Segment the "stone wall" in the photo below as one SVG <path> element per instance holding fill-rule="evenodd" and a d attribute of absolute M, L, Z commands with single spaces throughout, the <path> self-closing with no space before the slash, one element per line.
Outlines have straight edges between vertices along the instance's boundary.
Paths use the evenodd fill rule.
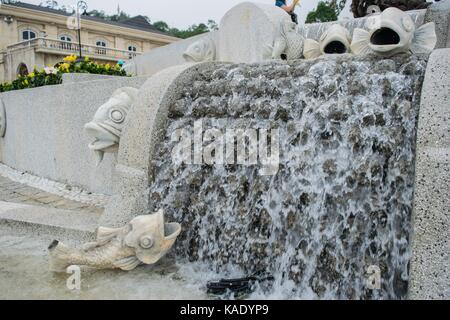
<path fill-rule="evenodd" d="M 104 161 L 97 168 L 94 155 L 88 148 L 90 140 L 83 130 L 85 124 L 90 121 L 98 108 L 109 99 L 114 90 L 124 86 L 129 86 L 139 88 L 145 79 L 141 78 L 130 78 L 116 77 L 107 80 L 70 82 L 62 85 L 45 87 L 2 93 L 0 97 L 4 104 L 6 110 L 7 126 L 5 137 L 0 139 L 0 162 L 12 168 L 52 180 L 80 187 L 94 193 L 111 194 L 112 186 L 111 181 L 115 164 L 115 155 L 106 155 Z"/>
<path fill-rule="evenodd" d="M 410 299 L 450 299 L 450 166 L 450 72 L 448 67 L 450 63 L 450 49 L 439 49 L 434 51 L 430 57 L 423 87 L 418 127 L 414 215 L 413 256 L 411 268 Z"/>
<path fill-rule="evenodd" d="M 426 22 L 435 22 L 436 26 L 436 33 L 438 37 L 437 48 L 450 48 L 450 35 L 449 37 L 450 29 L 450 0 L 444 0 L 431 5 L 428 10 L 425 18 Z"/>

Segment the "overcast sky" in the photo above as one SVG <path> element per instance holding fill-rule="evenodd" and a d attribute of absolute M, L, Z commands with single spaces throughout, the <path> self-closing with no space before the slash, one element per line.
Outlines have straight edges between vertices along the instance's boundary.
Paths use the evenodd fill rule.
<path fill-rule="evenodd" d="M 131 14 L 132 16 L 141 14 L 148 17 L 154 22 L 160 20 L 166 21 L 171 26 L 183 28 L 196 23 L 205 22 L 209 19 L 214 19 L 218 24 L 225 12 L 237 4 L 246 1 L 240 0 L 85 0 L 88 4 L 90 10 L 96 9 L 103 10 L 108 14 L 112 14 L 116 12 L 119 4 L 121 10 Z M 319 0 L 301 0 L 302 5 L 295 10 L 300 17 L 300 21 L 304 21 L 307 13 L 315 8 Z M 57 0 L 60 5 L 74 5 L 77 0 Z M 273 5 L 276 0 L 252 0 L 252 2 L 264 3 Z M 24 2 L 39 4 L 45 0 L 21 0 Z"/>

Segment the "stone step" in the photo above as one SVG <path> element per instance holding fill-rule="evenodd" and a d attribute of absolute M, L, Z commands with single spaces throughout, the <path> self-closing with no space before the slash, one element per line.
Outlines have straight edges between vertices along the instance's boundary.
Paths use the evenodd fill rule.
<path fill-rule="evenodd" d="M 49 207 L 58 209 L 83 211 L 95 213 L 102 213 L 104 209 L 96 206 L 67 199 L 57 195 L 35 188 L 0 175 L 0 201 Z"/>
<path fill-rule="evenodd" d="M 97 213 L 59 209 L 33 205 L 0 201 L 0 227 L 12 230 L 18 234 L 27 234 L 47 236 L 50 235 L 56 239 L 63 241 L 76 242 L 86 242 L 93 239 L 101 213 Z"/>

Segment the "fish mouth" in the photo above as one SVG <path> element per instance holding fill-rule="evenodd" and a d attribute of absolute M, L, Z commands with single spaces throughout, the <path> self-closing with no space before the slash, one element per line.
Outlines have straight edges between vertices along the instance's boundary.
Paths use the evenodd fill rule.
<path fill-rule="evenodd" d="M 184 53 L 183 56 L 184 59 L 188 62 L 197 62 L 198 58 L 195 57 L 195 56 L 188 53 Z"/>
<path fill-rule="evenodd" d="M 399 33 L 393 29 L 388 27 L 381 27 L 381 28 L 374 30 L 370 38 L 370 45 L 378 51 L 389 51 L 395 48 L 399 45 L 401 41 L 401 37 Z"/>
<path fill-rule="evenodd" d="M 96 155 L 97 159 L 97 166 L 101 163 L 104 157 L 104 152 L 113 152 L 117 150 L 120 139 L 117 133 L 117 130 L 107 125 L 101 123 L 91 122 L 85 125 L 85 131 L 94 141 L 89 144 L 89 149 L 93 151 Z"/>
<path fill-rule="evenodd" d="M 344 54 L 348 52 L 348 48 L 347 47 L 343 42 L 336 40 L 332 41 L 331 41 L 327 44 L 325 46 L 323 50 L 325 54 Z"/>

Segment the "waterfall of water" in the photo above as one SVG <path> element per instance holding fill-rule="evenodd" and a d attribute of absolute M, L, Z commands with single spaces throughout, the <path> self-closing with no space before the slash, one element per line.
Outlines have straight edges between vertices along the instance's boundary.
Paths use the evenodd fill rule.
<path fill-rule="evenodd" d="M 235 275 L 240 272 L 247 274 L 264 268 L 276 277 L 272 287 L 259 290 L 253 297 L 354 299 L 405 298 L 409 276 L 411 218 L 413 193 L 416 127 L 422 82 L 426 64 L 426 57 L 402 55 L 391 58 L 363 57 L 345 55 L 310 61 L 277 62 L 249 65 L 224 65 L 213 71 L 199 74 L 195 82 L 186 87 L 184 94 L 170 109 L 166 138 L 160 144 L 154 162 L 154 180 L 150 186 L 150 202 L 154 209 L 165 208 L 168 220 L 182 222 L 183 229 L 175 248 L 177 259 L 187 262 L 200 261 L 211 270 Z M 278 173 L 267 176 L 260 175 L 261 165 L 233 165 L 181 164 L 173 161 L 171 155 L 178 142 L 172 137 L 175 131 L 182 128 L 190 132 L 198 120 L 202 120 L 203 132 L 214 127 L 220 133 L 232 128 L 278 129 L 280 156 Z M 369 274 L 379 270 L 381 288 L 369 287 Z"/>

